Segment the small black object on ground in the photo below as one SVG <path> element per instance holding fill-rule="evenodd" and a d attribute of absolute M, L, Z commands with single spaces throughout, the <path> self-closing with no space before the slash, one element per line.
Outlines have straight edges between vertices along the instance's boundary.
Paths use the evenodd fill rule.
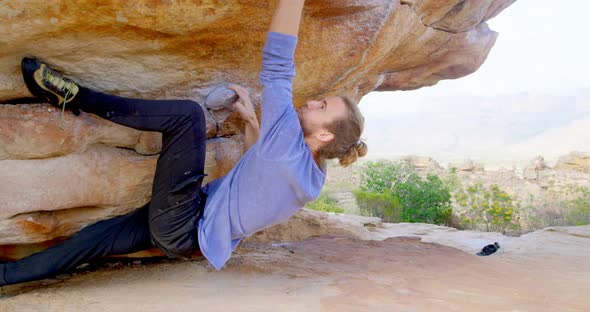
<path fill-rule="evenodd" d="M 499 249 L 500 249 L 500 246 L 498 242 L 493 243 L 495 244 L 490 244 L 484 247 L 483 247 L 481 251 L 476 254 L 479 256 L 488 256 L 494 253 Z"/>

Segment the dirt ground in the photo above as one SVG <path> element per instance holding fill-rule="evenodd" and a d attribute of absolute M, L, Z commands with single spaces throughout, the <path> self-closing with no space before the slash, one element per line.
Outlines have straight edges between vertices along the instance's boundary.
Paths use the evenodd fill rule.
<path fill-rule="evenodd" d="M 394 224 L 375 230 L 376 237 L 395 236 L 375 241 L 329 236 L 314 237 L 298 242 L 276 244 L 244 243 L 221 272 L 216 272 L 205 260 L 189 261 L 161 261 L 153 263 L 129 263 L 110 268 L 104 265 L 99 268 L 56 279 L 18 285 L 6 286 L 1 289 L 0 312 L 23 311 L 268 311 L 590 311 L 590 271 L 588 267 L 590 256 L 590 226 L 547 229 L 515 238 L 499 234 L 461 231 L 430 225 L 410 224 Z M 503 247 L 496 253 L 487 257 L 474 256 L 475 245 L 480 246 L 485 241 L 499 241 Z"/>

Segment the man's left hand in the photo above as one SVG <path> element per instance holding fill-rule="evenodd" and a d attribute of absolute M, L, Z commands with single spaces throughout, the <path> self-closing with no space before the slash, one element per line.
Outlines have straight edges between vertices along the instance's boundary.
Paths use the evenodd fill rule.
<path fill-rule="evenodd" d="M 241 86 L 234 84 L 229 84 L 228 88 L 236 92 L 239 98 L 236 102 L 231 105 L 239 112 L 242 119 L 249 123 L 258 125 L 258 120 L 255 111 L 254 107 L 250 99 L 248 90 Z"/>

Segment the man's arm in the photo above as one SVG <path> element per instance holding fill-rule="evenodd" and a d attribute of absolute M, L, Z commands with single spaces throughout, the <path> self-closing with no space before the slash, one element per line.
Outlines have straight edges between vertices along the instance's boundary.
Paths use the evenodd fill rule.
<path fill-rule="evenodd" d="M 244 140 L 243 152 L 245 153 L 258 139 L 259 135 L 259 125 L 257 117 L 253 106 L 250 99 L 248 91 L 244 88 L 238 85 L 230 84 L 228 88 L 236 92 L 239 98 L 233 105 L 236 110 L 240 113 L 241 118 L 245 121 Z"/>
<path fill-rule="evenodd" d="M 293 106 L 292 97 L 293 79 L 295 75 L 294 54 L 297 43 L 297 35 L 304 3 L 304 0 L 277 0 L 275 9 L 269 30 L 267 34 L 264 48 L 262 52 L 263 56 L 261 70 L 259 76 L 259 80 L 263 88 L 261 99 L 261 123 L 260 132 L 261 136 L 266 136 L 272 128 L 286 112 L 292 111 L 292 116 L 296 116 Z"/>
<path fill-rule="evenodd" d="M 281 33 L 294 36 L 298 36 L 301 15 L 305 0 L 279 0 L 276 8 L 273 15 L 269 31 Z"/>

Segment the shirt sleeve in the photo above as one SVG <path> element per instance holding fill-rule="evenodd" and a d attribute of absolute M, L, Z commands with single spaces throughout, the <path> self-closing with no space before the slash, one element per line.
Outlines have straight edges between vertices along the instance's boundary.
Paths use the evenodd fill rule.
<path fill-rule="evenodd" d="M 295 75 L 294 54 L 297 43 L 297 37 L 274 32 L 267 33 L 266 43 L 263 52 L 262 68 L 259 76 L 259 80 L 263 87 L 261 101 L 262 105 L 261 112 L 261 136 L 265 136 L 289 109 L 294 111 L 292 97 L 292 82 Z"/>

